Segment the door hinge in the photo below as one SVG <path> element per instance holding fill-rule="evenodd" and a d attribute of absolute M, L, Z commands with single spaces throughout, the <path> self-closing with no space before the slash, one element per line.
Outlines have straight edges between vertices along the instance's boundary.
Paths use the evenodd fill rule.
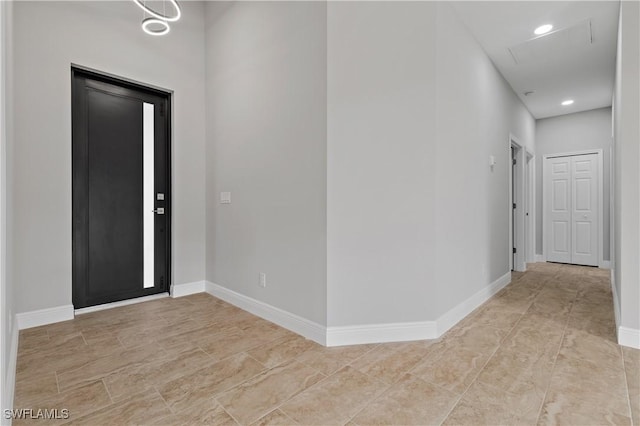
<path fill-rule="evenodd" d="M 164 276 L 161 276 L 160 279 L 160 286 L 164 286 Z"/>
<path fill-rule="evenodd" d="M 514 158 L 512 161 L 514 166 L 515 165 L 517 164 L 517 160 Z"/>
<path fill-rule="evenodd" d="M 164 110 L 165 108 L 164 103 L 160 103 L 160 108 L 159 112 L 161 117 L 164 117 Z"/>
<path fill-rule="evenodd" d="M 517 253 L 517 250 L 514 246 L 513 251 L 514 254 Z"/>
<path fill-rule="evenodd" d="M 516 209 L 516 203 L 513 203 L 513 209 Z"/>

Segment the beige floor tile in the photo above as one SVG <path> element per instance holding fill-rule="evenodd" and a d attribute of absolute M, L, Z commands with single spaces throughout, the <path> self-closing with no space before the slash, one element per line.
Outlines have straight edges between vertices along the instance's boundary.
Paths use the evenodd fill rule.
<path fill-rule="evenodd" d="M 16 386 L 14 397 L 14 406 L 19 407 L 28 408 L 31 403 L 39 400 L 56 396 L 58 392 L 57 380 L 55 372 L 50 372 L 20 381 L 20 386 Z"/>
<path fill-rule="evenodd" d="M 607 398 L 605 394 L 595 395 L 588 392 L 584 392 L 580 394 L 571 394 L 553 389 L 549 391 L 539 419 L 538 424 L 547 425 L 632 425 L 631 420 L 627 413 L 609 407 L 609 404 L 603 403 Z"/>
<path fill-rule="evenodd" d="M 573 357 L 568 357 L 560 353 L 557 358 L 549 390 L 565 391 L 569 394 L 574 395 L 580 395 L 584 393 L 595 395 L 599 395 L 602 391 L 610 396 L 612 401 L 626 400 L 627 391 L 625 384 L 625 374 L 621 359 L 619 359 L 620 365 L 611 365 L 608 363 L 601 363 Z"/>
<path fill-rule="evenodd" d="M 627 383 L 629 394 L 629 399 L 633 422 L 634 425 L 640 425 L 640 350 L 627 347 L 622 347 Z"/>
<path fill-rule="evenodd" d="M 549 385 L 554 366 L 557 350 L 552 349 L 542 352 L 521 351 L 517 348 L 501 348 L 494 355 L 483 369 L 477 379 L 479 381 L 512 393 L 520 393 L 520 389 L 533 390 L 541 402 Z"/>
<path fill-rule="evenodd" d="M 477 413 L 461 423 L 469 424 L 470 420 L 481 418 L 482 422 L 476 424 L 535 424 L 543 401 L 543 397 L 535 386 L 529 384 L 525 384 L 512 388 L 516 391 L 510 391 L 478 381 L 473 384 L 463 396 L 458 405 L 452 412 L 446 423 L 453 424 L 462 419 L 462 414 L 466 412 Z"/>
<path fill-rule="evenodd" d="M 509 335 L 503 340 L 502 347 L 509 348 L 516 348 L 522 352 L 544 353 L 550 350 L 558 351 L 560 347 L 566 324 L 566 320 L 560 320 L 533 313 L 526 313 L 511 331 Z"/>
<path fill-rule="evenodd" d="M 38 351 L 49 345 L 49 337 L 46 328 L 41 327 L 31 329 L 21 330 L 19 336 L 18 353 L 23 354 L 33 351 Z"/>
<path fill-rule="evenodd" d="M 238 386 L 220 395 L 216 398 L 226 411 L 242 424 L 251 424 L 284 402 L 325 378 L 320 372 L 293 360 L 266 371 Z"/>
<path fill-rule="evenodd" d="M 427 342 L 412 342 L 414 343 L 392 344 L 382 344 L 362 356 L 354 361 L 350 366 L 361 372 L 379 381 L 389 384 L 395 383 L 429 353 L 431 345 Z"/>
<path fill-rule="evenodd" d="M 356 414 L 368 403 L 384 392 L 387 386 L 348 366 L 282 405 L 280 410 L 299 424 L 312 425 L 326 425 L 343 424 Z"/>
<path fill-rule="evenodd" d="M 624 385 L 624 372 L 619 368 L 613 368 L 592 362 L 564 356 L 559 354 L 552 378 L 541 413 L 540 422 L 547 424 L 582 424 L 589 419 L 589 424 L 631 424 L 629 405 L 627 401 L 627 390 Z"/>
<path fill-rule="evenodd" d="M 18 381 L 53 371 L 61 371 L 78 368 L 98 358 L 117 354 L 122 352 L 123 348 L 120 346 L 87 345 L 81 335 L 77 334 L 64 342 L 60 341 L 55 347 L 50 347 L 42 350 L 19 355 L 17 363 L 16 380 Z"/>
<path fill-rule="evenodd" d="M 271 368 L 295 358 L 301 354 L 315 347 L 320 347 L 317 343 L 297 335 L 290 335 L 275 340 L 262 346 L 257 347 L 248 351 L 248 354 L 267 367 Z"/>
<path fill-rule="evenodd" d="M 119 403 L 113 404 L 94 412 L 87 416 L 76 419 L 69 424 L 84 425 L 129 425 L 160 424 L 171 423 L 173 415 L 158 393 L 154 391 L 149 392 L 144 392 Z"/>
<path fill-rule="evenodd" d="M 493 353 L 498 347 L 503 339 L 509 333 L 509 329 L 497 328 L 481 324 L 473 324 L 456 330 L 449 339 L 449 343 L 458 347 L 468 348 L 476 352 L 487 354 Z"/>
<path fill-rule="evenodd" d="M 460 394 L 473 382 L 489 358 L 489 355 L 470 350 L 465 347 L 459 347 L 447 344 L 444 344 L 436 349 L 425 358 L 418 363 L 415 368 L 410 371 L 410 373 L 430 383 L 437 385 L 455 393 Z"/>
<path fill-rule="evenodd" d="M 58 384 L 60 391 L 80 386 L 87 383 L 100 379 L 121 369 L 134 366 L 141 366 L 146 363 L 156 361 L 165 355 L 159 345 L 153 344 L 138 347 L 122 351 L 108 356 L 95 359 L 88 362 L 79 367 L 76 367 L 58 372 Z"/>
<path fill-rule="evenodd" d="M 613 368 L 619 368 L 622 364 L 622 353 L 619 345 L 612 341 L 590 333 L 567 327 L 559 354 L 581 360 L 587 360 L 600 365 L 606 365 Z"/>
<path fill-rule="evenodd" d="M 211 400 L 217 395 L 255 376 L 265 370 L 264 366 L 246 354 L 241 353 L 167 383 L 158 387 L 160 393 L 174 412 L 185 412 L 194 406 L 199 406 Z"/>
<path fill-rule="evenodd" d="M 238 353 L 246 351 L 265 344 L 275 339 L 269 334 L 251 337 L 244 331 L 236 327 L 232 327 L 208 337 L 202 341 L 198 342 L 199 346 L 209 354 L 219 359 L 223 359 Z"/>
<path fill-rule="evenodd" d="M 169 336 L 159 336 L 158 344 L 164 348 L 174 347 L 178 347 L 186 345 L 193 345 L 197 346 L 201 344 L 215 339 L 222 334 L 233 330 L 233 327 L 214 325 L 203 325 L 202 327 L 184 332 L 177 335 Z"/>
<path fill-rule="evenodd" d="M 406 375 L 386 392 L 366 406 L 353 420 L 357 425 L 422 425 L 439 424 L 447 415 L 457 400 L 457 395 L 453 393 L 426 382 L 418 378 Z"/>
<path fill-rule="evenodd" d="M 512 283 L 437 340 L 431 341 L 325 348 L 207 294 L 162 299 L 78 316 L 73 320 L 21 331 L 16 373 L 15 402 L 28 408 L 69 408 L 76 424 L 150 424 L 172 425 L 249 423 L 278 424 L 434 423 L 457 424 L 628 424 L 640 417 L 640 351 L 617 346 L 608 271 L 560 264 L 530 263 L 527 273 L 513 274 Z"/>
<path fill-rule="evenodd" d="M 277 409 L 264 416 L 256 422 L 251 425 L 254 426 L 285 426 L 296 425 L 297 423 L 287 416 L 281 411 Z"/>
<path fill-rule="evenodd" d="M 376 345 L 362 345 L 335 347 L 323 347 L 318 345 L 306 351 L 295 359 L 327 375 L 331 374 L 354 361 L 361 356 L 376 347 Z"/>
<path fill-rule="evenodd" d="M 188 320 L 173 324 L 164 323 L 144 324 L 114 333 L 124 347 L 132 347 L 139 346 L 156 342 L 161 338 L 165 338 L 181 334 L 201 328 L 201 325 L 197 322 L 192 320 Z"/>
<path fill-rule="evenodd" d="M 233 426 L 239 424 L 217 403 L 212 399 L 199 405 L 191 407 L 188 411 L 182 412 L 175 416 L 178 420 L 178 424 L 183 426 L 200 425 Z"/>
<path fill-rule="evenodd" d="M 101 381 L 97 381 L 78 388 L 67 391 L 54 396 L 45 398 L 30 404 L 30 407 L 19 407 L 22 408 L 30 408 L 34 410 L 43 409 L 51 410 L 56 409 L 60 411 L 67 409 L 69 415 L 69 419 L 47 420 L 46 425 L 53 425 L 65 423 L 71 420 L 78 419 L 87 414 L 112 404 L 106 389 Z M 21 421 L 14 421 L 13 425 L 37 423 L 43 423 L 36 421 L 19 420 Z"/>
<path fill-rule="evenodd" d="M 176 353 L 166 354 L 154 361 L 132 364 L 109 373 L 103 379 L 112 399 L 117 402 L 144 391 L 189 374 L 216 361 L 199 348 L 195 348 Z"/>
<path fill-rule="evenodd" d="M 476 406 L 471 404 L 466 401 L 460 401 L 454 408 L 442 424 L 449 426 L 457 426 L 466 425 L 471 426 L 488 425 L 514 425 L 518 424 L 512 413 L 501 407 L 497 411 L 495 407 L 487 405 Z"/>
<path fill-rule="evenodd" d="M 522 316 L 522 314 L 518 312 L 501 311 L 483 307 L 472 316 L 471 320 L 473 324 L 488 326 L 499 329 L 508 331 L 512 329 Z"/>

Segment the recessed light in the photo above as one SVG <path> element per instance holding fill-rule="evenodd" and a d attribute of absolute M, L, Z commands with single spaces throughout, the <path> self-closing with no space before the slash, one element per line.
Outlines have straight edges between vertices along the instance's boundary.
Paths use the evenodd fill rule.
<path fill-rule="evenodd" d="M 561 103 L 561 105 L 566 106 L 570 105 L 574 103 L 574 100 L 570 99 L 568 100 L 566 100 Z"/>
<path fill-rule="evenodd" d="M 534 34 L 539 35 L 545 34 L 552 30 L 553 29 L 553 25 L 549 24 L 546 24 L 538 27 L 534 30 Z"/>

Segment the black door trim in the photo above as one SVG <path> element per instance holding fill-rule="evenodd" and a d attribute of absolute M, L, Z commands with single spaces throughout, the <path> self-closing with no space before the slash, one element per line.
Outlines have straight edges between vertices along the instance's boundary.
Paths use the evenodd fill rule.
<path fill-rule="evenodd" d="M 86 300 L 85 289 L 83 285 L 86 281 L 86 276 L 82 277 L 86 272 L 87 252 L 79 248 L 85 243 L 79 239 L 79 228 L 86 226 L 85 220 L 87 213 L 86 204 L 78 201 L 87 197 L 87 189 L 86 180 L 88 169 L 77 167 L 78 163 L 87 165 L 88 153 L 86 147 L 79 143 L 74 143 L 74 137 L 81 132 L 81 123 L 85 118 L 85 111 L 81 108 L 74 108 L 81 98 L 76 83 L 76 77 L 92 79 L 92 85 L 95 90 L 100 90 L 100 84 L 105 83 L 140 92 L 151 96 L 160 97 L 164 99 L 163 112 L 166 117 L 166 150 L 165 154 L 166 162 L 165 203 L 169 207 L 166 211 L 165 237 L 166 241 L 166 270 L 165 279 L 160 288 L 148 294 L 168 292 L 171 286 L 171 260 L 172 234 L 171 225 L 172 221 L 171 154 L 172 139 L 171 126 L 172 119 L 171 112 L 172 91 L 147 85 L 128 79 L 74 64 L 71 64 L 71 116 L 72 138 L 71 142 L 72 162 L 72 295 L 73 303 L 76 309 L 84 307 Z"/>

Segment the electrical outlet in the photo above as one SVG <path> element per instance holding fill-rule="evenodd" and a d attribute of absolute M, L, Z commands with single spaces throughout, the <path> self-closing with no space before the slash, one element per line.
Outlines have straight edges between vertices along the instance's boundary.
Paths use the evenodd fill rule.
<path fill-rule="evenodd" d="M 266 273 L 260 273 L 259 276 L 259 285 L 264 288 L 266 288 Z"/>

